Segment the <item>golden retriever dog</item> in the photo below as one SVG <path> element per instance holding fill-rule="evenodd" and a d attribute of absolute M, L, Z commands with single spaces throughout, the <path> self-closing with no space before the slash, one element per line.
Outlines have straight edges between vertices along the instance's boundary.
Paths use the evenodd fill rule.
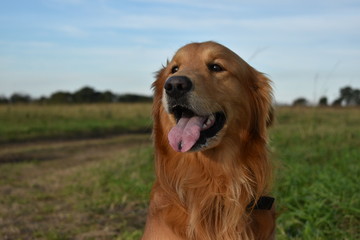
<path fill-rule="evenodd" d="M 171 61 L 157 73 L 156 80 L 153 84 L 154 93 L 153 114 L 153 133 L 155 152 L 156 181 L 152 189 L 150 204 L 143 240 L 207 240 L 274 239 L 275 217 L 273 198 L 267 197 L 271 173 L 267 147 L 267 128 L 272 120 L 272 93 L 269 79 L 249 65 L 236 54 L 227 48 L 215 42 L 190 43 L 178 50 Z"/>

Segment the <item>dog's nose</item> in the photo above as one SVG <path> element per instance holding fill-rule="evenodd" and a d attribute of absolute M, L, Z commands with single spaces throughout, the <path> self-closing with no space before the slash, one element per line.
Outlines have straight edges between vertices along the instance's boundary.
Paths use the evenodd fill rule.
<path fill-rule="evenodd" d="M 191 81 L 188 77 L 184 76 L 174 76 L 169 78 L 168 78 L 166 82 L 165 81 L 164 89 L 165 89 L 168 96 L 175 98 L 179 98 L 181 97 L 191 90 L 193 85 Z"/>

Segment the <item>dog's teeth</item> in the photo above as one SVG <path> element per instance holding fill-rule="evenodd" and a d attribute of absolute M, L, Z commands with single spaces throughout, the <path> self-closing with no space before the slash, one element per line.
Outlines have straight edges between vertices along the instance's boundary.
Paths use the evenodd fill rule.
<path fill-rule="evenodd" d="M 207 119 L 207 120 L 203 125 L 203 129 L 207 128 L 211 126 L 215 120 L 215 116 L 214 115 L 210 115 Z"/>

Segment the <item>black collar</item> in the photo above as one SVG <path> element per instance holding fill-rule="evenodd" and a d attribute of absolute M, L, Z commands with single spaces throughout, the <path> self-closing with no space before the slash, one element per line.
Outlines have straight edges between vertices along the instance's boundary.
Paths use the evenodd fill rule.
<path fill-rule="evenodd" d="M 247 209 L 265 210 L 269 210 L 271 209 L 273 204 L 275 200 L 275 198 L 267 196 L 261 196 L 256 203 L 255 205 L 253 200 L 248 206 Z"/>

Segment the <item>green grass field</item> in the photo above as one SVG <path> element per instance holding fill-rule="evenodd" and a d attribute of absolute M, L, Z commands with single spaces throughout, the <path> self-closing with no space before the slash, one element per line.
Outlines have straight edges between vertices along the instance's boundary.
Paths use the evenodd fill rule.
<path fill-rule="evenodd" d="M 38 139 L 49 139 L 72 138 L 106 136 L 110 134 L 140 132 L 149 132 L 151 128 L 151 119 L 150 114 L 151 108 L 151 104 L 94 104 L 70 105 L 0 105 L 0 143 Z"/>
<path fill-rule="evenodd" d="M 146 104 L 128 105 L 124 104 L 99 105 L 47 106 L 0 106 L 0 239 L 48 239 L 52 240 L 69 239 L 139 239 L 144 225 L 150 188 L 154 179 L 153 166 L 153 153 L 150 134 L 139 134 L 151 126 L 150 113 L 152 105 Z M 270 131 L 272 156 L 275 170 L 274 189 L 278 213 L 277 228 L 277 239 L 360 239 L 360 108 L 276 108 L 277 121 Z M 112 133 L 122 134 L 118 136 L 104 137 Z M 102 138 L 83 138 L 90 137 L 102 136 Z M 131 132 L 136 134 L 123 134 Z"/>
<path fill-rule="evenodd" d="M 278 224 L 278 239 L 360 239 L 360 187 L 359 183 L 360 177 L 360 109 L 295 109 L 283 108 L 278 110 L 278 123 L 271 132 L 273 154 L 277 167 L 274 193 L 277 199 L 279 213 Z"/>

